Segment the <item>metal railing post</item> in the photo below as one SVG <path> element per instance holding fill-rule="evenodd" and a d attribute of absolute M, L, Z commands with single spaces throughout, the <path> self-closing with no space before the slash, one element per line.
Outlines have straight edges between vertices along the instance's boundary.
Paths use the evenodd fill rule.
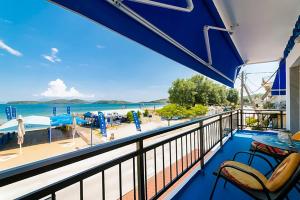
<path fill-rule="evenodd" d="M 138 152 L 137 161 L 137 167 L 138 191 L 138 199 L 140 200 L 144 200 L 145 198 L 145 188 L 144 171 L 144 163 L 143 148 L 143 140 L 139 140 L 141 141 L 136 142 L 136 148 Z"/>
<path fill-rule="evenodd" d="M 200 130 L 200 156 L 201 160 L 200 161 L 201 170 L 205 169 L 204 168 L 204 155 L 203 157 L 204 153 L 204 129 L 202 120 L 199 124 L 200 128 L 199 126 Z"/>
<path fill-rule="evenodd" d="M 223 132 L 222 123 L 223 119 L 222 121 L 222 115 L 220 115 L 219 120 L 219 127 L 220 141 L 220 145 L 221 149 L 223 145 Z"/>
<path fill-rule="evenodd" d="M 243 110 L 240 110 L 240 120 L 241 124 L 240 122 L 241 126 L 241 130 L 243 130 Z"/>
<path fill-rule="evenodd" d="M 233 115 L 231 110 L 230 117 L 230 128 L 231 134 L 230 132 L 230 137 L 232 140 L 233 132 Z"/>
<path fill-rule="evenodd" d="M 239 131 L 239 110 L 238 109 L 236 114 L 237 116 L 237 128 Z"/>
<path fill-rule="evenodd" d="M 283 128 L 283 111 L 281 109 L 280 114 L 280 126 L 282 130 Z"/>

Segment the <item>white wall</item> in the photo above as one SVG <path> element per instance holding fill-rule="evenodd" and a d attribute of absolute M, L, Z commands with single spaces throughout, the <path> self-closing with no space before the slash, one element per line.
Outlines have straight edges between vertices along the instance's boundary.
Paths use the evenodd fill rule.
<path fill-rule="evenodd" d="M 287 59 L 286 60 L 286 82 L 287 80 L 286 88 L 287 86 L 286 95 L 286 101 L 287 119 L 287 128 L 289 131 L 290 127 L 290 119 L 291 121 L 290 112 L 291 107 L 290 102 L 290 68 L 293 66 L 295 66 L 296 62 L 300 57 L 300 43 L 296 43 L 293 49 L 290 53 Z M 300 114 L 300 111 L 299 112 Z"/>

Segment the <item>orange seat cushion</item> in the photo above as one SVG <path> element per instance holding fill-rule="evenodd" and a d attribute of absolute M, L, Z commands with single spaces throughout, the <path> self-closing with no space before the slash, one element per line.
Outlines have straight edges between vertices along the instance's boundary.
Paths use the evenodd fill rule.
<path fill-rule="evenodd" d="M 300 162 L 300 153 L 292 153 L 280 163 L 280 164 L 275 170 L 272 175 L 269 179 L 266 184 L 267 189 L 272 192 L 274 192 L 281 188 L 291 177 L 295 171 L 299 166 Z"/>
<path fill-rule="evenodd" d="M 262 190 L 263 188 L 259 182 L 253 177 L 252 176 L 233 168 L 228 167 L 224 167 L 222 170 L 222 173 L 231 180 L 244 187 L 250 189 L 258 190 Z M 266 177 L 258 171 L 255 169 L 245 164 L 234 161 L 227 161 L 223 163 L 222 166 L 226 166 L 230 165 L 231 166 L 235 166 L 240 168 L 246 171 L 250 172 L 254 174 L 265 184 L 267 181 Z"/>
<path fill-rule="evenodd" d="M 292 136 L 292 140 L 300 141 L 300 131 L 299 131 Z"/>
<path fill-rule="evenodd" d="M 256 141 L 254 141 L 251 143 L 252 149 L 256 149 L 265 153 L 270 154 L 276 154 L 282 156 L 287 156 L 289 153 L 289 151 L 283 150 L 279 148 L 274 147 L 263 144 Z"/>

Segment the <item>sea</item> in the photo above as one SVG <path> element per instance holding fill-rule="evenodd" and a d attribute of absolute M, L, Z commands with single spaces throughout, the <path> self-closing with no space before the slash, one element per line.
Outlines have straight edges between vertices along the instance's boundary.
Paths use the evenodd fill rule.
<path fill-rule="evenodd" d="M 147 108 L 151 109 L 155 108 L 159 108 L 163 106 L 163 104 L 153 103 L 142 103 L 144 104 L 136 103 L 133 103 L 129 104 L 0 104 L 0 124 L 2 124 L 6 122 L 7 121 L 5 112 L 5 108 L 8 106 L 16 107 L 17 111 L 17 115 L 22 115 L 23 117 L 28 116 L 34 115 L 43 116 L 52 116 L 53 108 L 54 107 L 56 107 L 56 111 L 57 115 L 67 113 L 67 106 L 70 106 L 71 110 L 71 113 L 84 113 L 90 111 L 101 111 L 108 110 L 131 109 L 136 109 Z"/>

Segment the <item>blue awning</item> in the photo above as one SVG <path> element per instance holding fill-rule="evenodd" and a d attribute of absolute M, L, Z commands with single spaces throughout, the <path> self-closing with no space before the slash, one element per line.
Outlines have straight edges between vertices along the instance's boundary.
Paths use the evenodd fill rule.
<path fill-rule="evenodd" d="M 232 87 L 239 71 L 239 66 L 244 63 L 240 56 L 230 37 L 228 32 L 212 29 L 208 30 L 209 45 L 211 52 L 211 65 L 209 61 L 204 33 L 204 27 L 211 26 L 221 28 L 225 27 L 212 0 L 189 0 L 185 1 L 163 0 L 147 1 L 151 3 L 140 3 L 146 1 L 134 0 L 125 0 L 121 1 L 111 0 L 50 0 L 54 2 L 91 19 L 157 52 L 213 79 Z M 187 5 L 192 3 L 192 7 Z"/>
<path fill-rule="evenodd" d="M 277 71 L 276 76 L 273 83 L 272 90 L 272 94 L 273 96 L 280 95 L 286 95 L 286 63 L 285 59 L 282 59 L 279 64 L 279 67 Z"/>

